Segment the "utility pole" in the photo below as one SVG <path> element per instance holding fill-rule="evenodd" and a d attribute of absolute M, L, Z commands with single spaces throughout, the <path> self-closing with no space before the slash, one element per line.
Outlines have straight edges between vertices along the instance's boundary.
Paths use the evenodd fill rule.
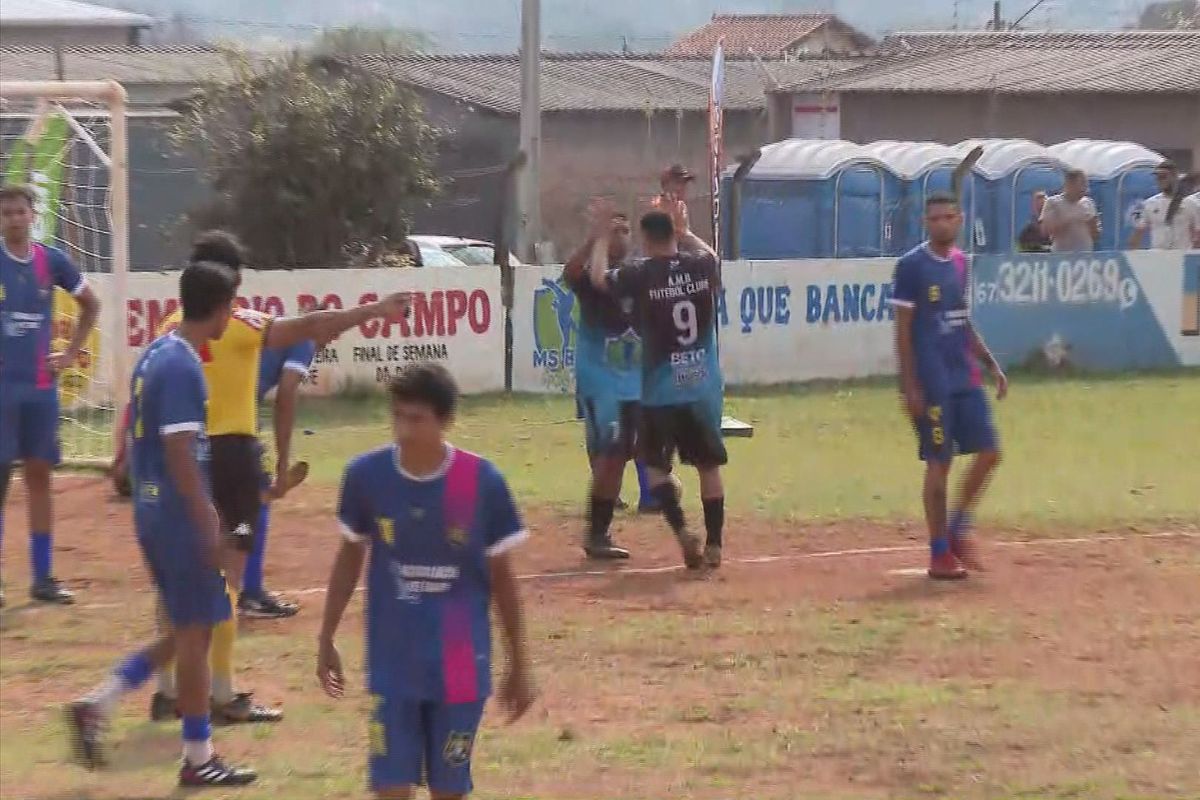
<path fill-rule="evenodd" d="M 521 34 L 521 82 L 520 149 L 526 157 L 517 177 L 518 230 L 517 237 L 519 257 L 526 263 L 537 263 L 536 247 L 541 240 L 540 174 L 541 154 L 540 59 L 541 49 L 540 14 L 540 0 L 522 0 Z"/>

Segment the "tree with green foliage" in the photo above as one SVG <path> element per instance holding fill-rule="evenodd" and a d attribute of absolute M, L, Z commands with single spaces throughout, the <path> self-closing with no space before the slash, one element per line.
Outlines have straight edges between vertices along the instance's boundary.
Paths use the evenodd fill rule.
<path fill-rule="evenodd" d="M 338 57 L 353 57 L 363 55 L 386 55 L 391 54 L 408 55 L 427 52 L 432 49 L 433 41 L 430 36 L 420 31 L 394 27 L 372 28 L 356 26 L 325 29 L 320 32 L 310 47 L 314 54 Z"/>
<path fill-rule="evenodd" d="M 173 133 L 177 146 L 197 157 L 218 195 L 216 203 L 191 221 L 199 227 L 219 225 L 234 231 L 245 243 L 255 264 L 275 266 L 316 267 L 387 263 L 404 251 L 413 208 L 430 200 L 439 186 L 434 170 L 437 132 L 426 120 L 420 101 L 410 89 L 386 76 L 362 70 L 337 59 L 295 53 L 263 60 L 230 53 L 230 77 L 208 83 L 187 103 Z"/>

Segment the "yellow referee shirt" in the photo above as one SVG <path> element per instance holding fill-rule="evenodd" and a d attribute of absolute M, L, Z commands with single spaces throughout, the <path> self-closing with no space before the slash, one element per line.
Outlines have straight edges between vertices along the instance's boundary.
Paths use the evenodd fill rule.
<path fill-rule="evenodd" d="M 235 434 L 255 436 L 258 431 L 257 387 L 261 356 L 267 333 L 273 317 L 265 313 L 238 307 L 235 311 L 224 334 L 218 339 L 208 343 L 199 351 L 208 388 L 207 421 L 207 435 L 212 436 Z M 177 328 L 182 320 L 182 310 L 177 310 L 164 320 L 158 331 L 159 337 Z"/>

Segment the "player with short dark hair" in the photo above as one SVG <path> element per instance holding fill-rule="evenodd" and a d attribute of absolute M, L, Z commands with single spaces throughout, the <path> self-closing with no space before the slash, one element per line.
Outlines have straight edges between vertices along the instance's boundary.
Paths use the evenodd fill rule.
<path fill-rule="evenodd" d="M 595 203 L 593 217 L 595 241 L 589 267 L 590 279 L 596 288 L 633 301 L 632 316 L 642 341 L 642 413 L 638 449 L 650 473 L 652 489 L 691 569 L 720 566 L 724 519 L 724 492 L 720 469 L 728 461 L 721 430 L 723 386 L 716 341 L 716 299 L 720 284 L 716 253 L 689 230 L 686 203 L 670 196 L 659 200 L 659 210 L 649 212 L 640 219 L 644 258 L 627 268 L 610 270 L 607 251 L 613 221 L 607 204 Z M 676 451 L 682 462 L 695 467 L 699 474 L 707 537 L 702 553 L 697 538 L 688 532 L 678 492 L 670 474 Z"/>
<path fill-rule="evenodd" d="M 370 783 L 376 797 L 387 800 L 408 800 L 417 784 L 425 782 L 437 800 L 465 797 L 472 789 L 470 762 L 476 733 L 491 686 L 489 605 L 494 601 L 508 652 L 508 672 L 500 691 L 511 721 L 526 713 L 534 698 L 525 644 L 523 614 L 510 551 L 527 537 L 507 484 L 492 463 L 449 444 L 445 437 L 456 412 L 458 389 L 448 370 L 436 363 L 422 362 L 405 367 L 390 384 L 393 443 L 353 458 L 343 476 L 337 512 L 344 536 L 331 573 L 319 641 L 317 676 L 328 695 L 340 699 L 347 684 L 341 658 L 334 642 L 338 626 L 359 581 L 368 551 L 366 610 L 366 671 L 372 706 L 370 726 Z"/>
<path fill-rule="evenodd" d="M 0 421 L 0 542 L 9 483 L 14 462 L 21 461 L 28 499 L 32 583 L 29 595 L 38 603 L 73 604 L 75 596 L 52 575 L 52 469 L 60 462 L 58 373 L 75 365 L 100 312 L 100 301 L 66 253 L 32 239 L 37 194 L 27 185 L 0 186 Z M 53 301 L 55 287 L 70 293 L 80 307 L 80 315 L 64 352 L 51 352 L 53 337 Z M 4 602 L 3 588 L 0 584 L 0 607 Z"/>
<path fill-rule="evenodd" d="M 247 785 L 258 777 L 252 770 L 230 767 L 212 750 L 208 648 L 213 626 L 230 617 L 232 611 L 221 572 L 220 523 L 211 495 L 206 420 L 207 389 L 198 351 L 223 333 L 229 322 L 237 283 L 235 272 L 223 265 L 203 261 L 185 268 L 180 278 L 180 292 L 183 318 L 176 330 L 152 342 L 137 363 L 131 381 L 132 477 L 137 538 L 170 624 L 161 639 L 121 661 L 107 680 L 84 698 L 67 706 L 67 719 L 77 760 L 91 770 L 105 764 L 101 736 L 120 698 L 144 684 L 152 674 L 177 656 L 179 683 L 178 709 L 182 717 L 183 759 L 178 782 L 186 787 Z"/>
<path fill-rule="evenodd" d="M 262 457 L 258 437 L 258 376 L 263 349 L 284 348 L 308 340 L 330 340 L 358 324 L 374 318 L 398 318 L 409 309 L 409 295 L 397 292 L 381 301 L 345 310 L 329 310 L 279 319 L 248 308 L 235 308 L 226 332 L 202 348 L 201 357 L 210 392 L 207 423 L 213 462 L 213 496 L 224 529 L 225 569 L 233 605 L 242 582 L 247 556 L 254 546 L 254 529 L 262 502 Z M 221 723 L 278 722 L 283 713 L 255 702 L 251 693 L 234 689 L 233 651 L 236 639 L 236 615 L 216 626 L 212 639 L 214 719 Z M 206 257 L 220 260 L 236 272 L 246 257 L 233 234 L 212 230 L 196 239 L 192 255 L 193 261 Z M 151 701 L 151 718 L 157 721 L 175 716 L 175 688 L 170 669 L 159 672 L 159 688 Z M 182 315 L 178 310 L 164 320 L 159 333 L 168 333 L 181 323 Z"/>
<path fill-rule="evenodd" d="M 576 351 L 576 391 L 586 430 L 586 446 L 592 469 L 584 550 L 589 557 L 597 559 L 627 559 L 630 552 L 612 541 L 610 529 L 619 498 L 623 474 L 628 463 L 634 457 L 642 391 L 641 360 L 641 342 L 628 313 L 631 305 L 595 288 L 586 274 L 594 237 L 590 238 L 568 261 L 563 270 L 563 280 L 575 294 L 581 310 Z M 630 225 L 626 214 L 614 212 L 608 250 L 611 268 L 620 269 L 630 252 Z"/>
<path fill-rule="evenodd" d="M 930 239 L 901 258 L 895 270 L 892 304 L 896 312 L 896 338 L 901 386 L 906 407 L 918 433 L 920 458 L 926 463 L 923 496 L 931 547 L 930 578 L 947 580 L 966 577 L 968 569 L 983 570 L 978 550 L 970 534 L 972 512 L 1000 458 L 998 438 L 982 383 L 978 360 L 984 360 L 997 386 L 997 397 L 1003 399 L 1007 395 L 1008 379 L 970 320 L 967 300 L 968 268 L 965 254 L 955 246 L 964 220 L 957 200 L 951 195 L 934 195 L 926 203 L 926 225 Z M 948 478 L 954 454 L 977 454 L 965 477 L 955 509 L 947 520 Z"/>

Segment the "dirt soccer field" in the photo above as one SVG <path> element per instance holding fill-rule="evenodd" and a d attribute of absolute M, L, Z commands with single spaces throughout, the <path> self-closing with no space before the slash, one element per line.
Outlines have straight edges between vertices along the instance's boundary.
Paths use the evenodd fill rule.
<path fill-rule="evenodd" d="M 758 425 L 756 439 L 733 442 L 726 566 L 705 579 L 684 574 L 662 522 L 653 518 L 621 516 L 615 534 L 636 556 L 620 569 L 597 568 L 580 558 L 578 509 L 585 484 L 576 426 L 543 420 L 570 419 L 570 400 L 482 400 L 465 407 L 454 440 L 495 457 L 514 485 L 535 538 L 518 555 L 541 698 L 529 716 L 509 729 L 489 715 L 476 750 L 477 797 L 487 800 L 1119 800 L 1197 800 L 1200 790 L 1200 517 L 1195 500 L 1195 461 L 1179 444 L 1196 435 L 1200 378 L 1026 386 L 999 412 L 1009 454 L 982 514 L 990 571 L 955 585 L 931 585 L 924 577 L 924 528 L 915 521 L 919 480 L 907 431 L 896 431 L 892 388 L 852 388 L 735 399 L 735 414 Z M 76 610 L 28 607 L 23 494 L 18 483 L 8 515 L 3 565 L 9 604 L 0 617 L 0 793 L 5 800 L 143 800 L 174 797 L 178 726 L 146 722 L 149 689 L 128 698 L 113 729 L 114 769 L 96 776 L 67 764 L 60 706 L 102 678 L 116 659 L 152 633 L 153 597 L 131 532 L 130 509 L 95 478 L 59 477 L 57 571 L 81 596 Z M 314 481 L 275 509 L 267 584 L 304 603 L 300 616 L 286 622 L 244 621 L 237 651 L 241 686 L 286 707 L 287 719 L 276 728 L 218 728 L 216 745 L 233 759 L 251 761 L 263 774 L 257 787 L 205 796 L 281 800 L 364 798 L 367 700 L 361 686 L 361 601 L 353 602 L 339 641 L 355 684 L 339 704 L 321 694 L 312 675 L 323 588 L 338 536 L 332 513 L 337 475 L 347 455 L 385 440 L 387 423 L 376 405 L 319 409 L 311 405 L 299 454 L 314 461 Z M 346 418 L 375 422 L 338 428 Z M 1047 430 L 1062 444 L 1045 447 Z"/>
<path fill-rule="evenodd" d="M 932 585 L 919 574 L 925 554 L 917 527 L 843 522 L 781 532 L 779 524 L 739 517 L 729 526 L 730 562 L 717 574 L 700 580 L 674 568 L 674 551 L 656 519 L 622 523 L 621 538 L 637 548 L 637 562 L 620 573 L 583 564 L 573 543 L 577 520 L 536 512 L 530 520 L 538 540 L 520 558 L 542 699 L 530 718 L 509 729 L 491 726 L 478 746 L 480 798 L 860 798 L 915 797 L 1179 798 L 1200 796 L 1200 620 L 1200 530 L 1117 529 L 1024 540 L 1010 532 L 989 530 L 991 573 L 956 586 Z M 3 796 L 7 798 L 168 798 L 178 735 L 175 726 L 144 723 L 145 692 L 127 704 L 114 734 L 115 770 L 99 779 L 64 764 L 58 706 L 99 679 L 114 657 L 151 632 L 153 600 L 130 535 L 128 506 L 112 501 L 107 488 L 78 480 L 59 496 L 60 558 L 71 563 L 84 602 L 77 612 L 15 606 L 5 611 L 3 631 Z M 289 718 L 278 729 L 220 729 L 217 743 L 232 757 L 254 759 L 265 777 L 239 798 L 360 798 L 364 743 L 362 689 L 338 706 L 321 696 L 311 676 L 320 596 L 336 535 L 324 517 L 333 493 L 325 491 L 280 509 L 271 574 L 306 601 L 305 613 L 291 621 L 246 623 L 241 646 L 244 685 L 287 707 Z M 357 664 L 360 606 L 356 603 L 342 640 Z M 19 559 L 9 555 L 11 587 L 24 585 Z"/>

